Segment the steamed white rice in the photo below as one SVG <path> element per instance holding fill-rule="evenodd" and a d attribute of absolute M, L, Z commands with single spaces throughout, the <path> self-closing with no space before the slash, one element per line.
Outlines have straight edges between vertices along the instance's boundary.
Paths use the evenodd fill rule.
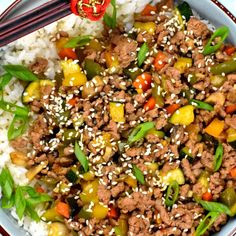
<path fill-rule="evenodd" d="M 74 15 L 70 15 L 57 22 L 56 22 L 26 36 L 4 47 L 0 48 L 0 64 L 22 64 L 27 66 L 35 60 L 38 56 L 46 58 L 49 63 L 47 71 L 45 72 L 45 76 L 51 79 L 53 79 L 56 73 L 60 71 L 59 63 L 57 52 L 54 44 L 51 40 L 58 31 L 62 30 L 68 32 L 70 36 L 85 35 L 91 35 L 98 36 L 103 29 L 102 20 L 94 22 L 78 17 Z M 28 183 L 28 181 L 25 176 L 26 169 L 13 165 L 10 160 L 9 155 L 13 150 L 9 145 L 7 137 L 7 131 L 13 117 L 11 114 L 0 110 L 0 171 L 6 164 L 14 177 L 15 184 L 24 185 Z M 133 13 L 141 11 L 150 0 L 117 0 L 117 10 L 118 8 L 117 17 L 119 22 L 123 22 L 127 30 L 131 29 L 133 22 Z M 11 211 L 12 216 L 17 220 L 19 225 L 21 226 L 33 236 L 45 236 L 48 234 L 47 229 L 47 224 L 43 222 L 36 223 L 25 216 L 22 220 L 19 220 L 15 210 L 15 207 Z M 4 93 L 4 100 L 21 105 L 21 95 L 23 91 L 23 88 L 19 82 L 14 78 L 6 87 Z M 157 2 L 160 0 L 156 0 L 152 2 Z M 38 213 L 40 213 L 40 209 L 38 209 Z M 1 196 L 1 190 L 0 192 L 0 198 Z"/>

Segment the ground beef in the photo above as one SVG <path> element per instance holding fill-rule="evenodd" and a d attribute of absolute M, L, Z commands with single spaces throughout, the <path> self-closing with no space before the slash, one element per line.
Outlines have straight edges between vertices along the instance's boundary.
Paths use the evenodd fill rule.
<path fill-rule="evenodd" d="M 183 160 L 182 158 L 181 165 L 182 165 L 185 176 L 193 183 L 197 182 L 196 181 L 196 179 L 191 169 L 191 166 L 189 162 L 185 157 Z"/>
<path fill-rule="evenodd" d="M 144 236 L 142 235 L 149 236 L 150 234 L 148 233 L 148 229 L 150 225 L 150 224 L 149 220 L 144 219 L 140 217 L 136 217 L 138 216 L 135 214 L 133 214 L 129 219 L 128 221 L 129 227 L 128 235 L 133 235 Z"/>
<path fill-rule="evenodd" d="M 111 197 L 111 191 L 106 189 L 107 188 L 103 185 L 99 185 L 97 194 L 100 201 L 107 205 L 108 205 L 109 202 Z"/>
<path fill-rule="evenodd" d="M 194 17 L 191 17 L 187 24 L 187 29 L 189 32 L 193 32 L 194 36 L 196 37 L 200 37 L 204 39 L 209 35 L 209 30 L 205 24 L 200 20 Z"/>
<path fill-rule="evenodd" d="M 225 182 L 221 177 L 219 172 L 215 172 L 217 173 L 212 174 L 210 177 L 209 187 L 213 196 L 213 199 L 216 200 L 219 198 L 220 194 L 223 190 L 225 186 Z"/>
<path fill-rule="evenodd" d="M 30 148 L 28 140 L 26 137 L 19 137 L 11 141 L 10 142 L 11 146 L 16 150 L 24 153 L 28 153 L 27 152 Z"/>
<path fill-rule="evenodd" d="M 48 60 L 44 58 L 40 57 L 37 57 L 35 61 L 36 62 L 34 62 L 29 66 L 30 70 L 31 70 L 35 73 L 39 74 L 44 72 L 46 69 L 48 65 Z"/>
<path fill-rule="evenodd" d="M 114 196 L 114 198 L 118 196 L 118 195 L 124 191 L 125 187 L 124 183 L 122 182 L 120 183 L 116 186 L 111 189 L 111 194 L 113 198 Z"/>
<path fill-rule="evenodd" d="M 222 213 L 213 224 L 213 228 L 217 231 L 219 231 L 220 230 L 222 225 L 224 225 L 227 221 L 227 215 L 223 213 Z"/>
<path fill-rule="evenodd" d="M 226 117 L 225 122 L 226 124 L 234 129 L 236 129 L 236 115 L 232 115 L 232 117 Z"/>

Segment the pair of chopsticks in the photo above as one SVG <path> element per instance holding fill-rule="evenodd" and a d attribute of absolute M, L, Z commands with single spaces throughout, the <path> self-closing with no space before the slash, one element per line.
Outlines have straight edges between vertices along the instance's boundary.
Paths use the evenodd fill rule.
<path fill-rule="evenodd" d="M 70 5 L 68 0 L 52 0 L 34 9 L 16 17 L 3 23 L 0 22 L 0 47 L 4 46 L 11 42 L 36 30 L 45 26 L 70 14 L 71 13 L 70 9 Z M 17 0 L 15 5 L 21 1 L 22 0 Z M 9 14 L 9 11 L 4 13 Z"/>

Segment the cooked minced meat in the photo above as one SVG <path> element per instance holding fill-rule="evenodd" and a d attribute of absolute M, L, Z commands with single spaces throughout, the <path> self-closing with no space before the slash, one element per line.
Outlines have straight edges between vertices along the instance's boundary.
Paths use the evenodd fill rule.
<path fill-rule="evenodd" d="M 236 172 L 236 106 L 235 89 L 236 67 L 235 54 L 229 54 L 228 48 L 236 49 L 231 45 L 222 44 L 220 48 L 209 55 L 204 50 L 209 39 L 213 33 L 203 21 L 193 16 L 184 16 L 183 22 L 177 17 L 173 0 L 161 1 L 151 15 L 137 14 L 133 28 L 127 33 L 120 27 L 114 30 L 104 31 L 103 36 L 73 50 L 73 54 L 77 59 L 73 61 L 69 56 L 61 62 L 64 75 L 59 74 L 54 82 L 40 79 L 39 96 L 26 100 L 35 116 L 29 128 L 28 134 L 11 141 L 11 146 L 29 157 L 28 165 L 36 178 L 48 188 L 54 199 L 53 203 L 48 205 L 42 220 L 51 221 L 63 220 L 62 216 L 49 217 L 48 213 L 55 210 L 54 204 L 62 202 L 68 207 L 70 215 L 64 215 L 66 228 L 80 235 L 137 235 L 141 236 L 156 235 L 195 235 L 198 226 L 208 214 L 207 202 L 215 215 L 218 210 L 216 203 L 224 204 L 229 211 L 219 213 L 214 222 L 203 234 L 207 235 L 220 230 L 221 226 L 227 222 L 229 213 L 235 214 L 236 204 L 235 200 Z M 48 64 L 47 59 L 38 57 L 29 69 L 39 74 L 46 70 Z M 59 31 L 57 41 L 70 40 L 68 32 Z M 231 68 L 222 72 L 226 64 L 231 62 Z M 213 43 L 219 42 L 219 36 Z"/>

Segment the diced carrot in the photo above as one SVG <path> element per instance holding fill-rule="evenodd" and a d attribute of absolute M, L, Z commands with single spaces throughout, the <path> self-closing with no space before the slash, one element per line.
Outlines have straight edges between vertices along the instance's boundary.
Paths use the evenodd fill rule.
<path fill-rule="evenodd" d="M 169 106 L 165 108 L 167 112 L 167 113 L 172 115 L 176 110 L 180 108 L 180 105 L 178 104 L 171 104 L 173 105 L 169 105 Z"/>
<path fill-rule="evenodd" d="M 230 56 L 236 51 L 236 47 L 230 46 L 226 46 L 226 48 L 224 50 L 227 55 Z"/>
<path fill-rule="evenodd" d="M 154 109 L 156 102 L 155 98 L 154 97 L 150 97 L 147 102 L 146 102 L 144 106 L 144 110 L 147 111 Z"/>
<path fill-rule="evenodd" d="M 55 208 L 58 213 L 66 218 L 69 218 L 70 216 L 70 209 L 69 205 L 63 202 L 58 202 L 55 207 Z"/>
<path fill-rule="evenodd" d="M 236 166 L 234 167 L 230 170 L 230 173 L 231 177 L 236 178 Z"/>
<path fill-rule="evenodd" d="M 117 208 L 115 207 L 113 207 L 115 206 L 111 204 L 110 203 L 109 208 L 108 215 L 107 213 L 108 218 L 118 219 L 119 217 L 119 213 Z"/>
<path fill-rule="evenodd" d="M 206 192 L 202 195 L 202 199 L 205 201 L 212 201 L 213 197 L 212 193 L 208 192 Z"/>
<path fill-rule="evenodd" d="M 227 114 L 232 114 L 236 112 L 236 104 L 232 105 L 227 106 L 225 110 Z"/>
<path fill-rule="evenodd" d="M 218 138 L 219 136 L 222 132 L 224 128 L 224 121 L 218 120 L 220 119 L 215 118 L 204 130 L 205 132 L 214 137 Z"/>
<path fill-rule="evenodd" d="M 161 70 L 167 63 L 166 61 L 167 57 L 163 52 L 159 51 L 156 56 L 155 60 L 154 61 L 154 66 L 157 71 Z"/>
<path fill-rule="evenodd" d="M 72 50 L 74 49 L 68 48 L 62 48 L 59 52 L 58 54 L 61 59 L 65 59 L 65 58 L 69 59 L 73 59 L 74 60 L 78 59 L 78 58 L 77 54 Z"/>
<path fill-rule="evenodd" d="M 43 188 L 41 186 L 37 186 L 36 188 L 36 192 L 40 193 L 44 193 L 45 192 Z"/>
<path fill-rule="evenodd" d="M 142 16 L 148 16 L 152 15 L 152 12 L 156 12 L 157 11 L 157 7 L 155 6 L 150 5 L 152 4 L 147 4 L 141 13 Z"/>
<path fill-rule="evenodd" d="M 143 92 L 147 91 L 151 86 L 152 78 L 151 74 L 150 74 L 146 72 L 142 73 L 141 75 L 137 76 L 137 77 L 133 83 L 133 86 L 137 89 L 142 89 Z"/>
<path fill-rule="evenodd" d="M 74 107 L 77 103 L 78 102 L 76 97 L 72 98 L 68 101 L 68 104 Z"/>

